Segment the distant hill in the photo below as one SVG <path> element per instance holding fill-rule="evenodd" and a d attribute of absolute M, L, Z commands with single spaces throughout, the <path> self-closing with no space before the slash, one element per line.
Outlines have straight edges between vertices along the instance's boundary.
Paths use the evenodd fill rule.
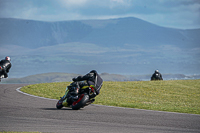
<path fill-rule="evenodd" d="M 79 74 L 67 73 L 43 73 L 45 74 L 41 74 L 33 75 L 21 78 L 14 78 L 2 79 L 2 82 L 0 83 L 31 83 L 29 84 L 42 83 L 59 82 L 72 82 L 72 78 L 79 76 Z M 117 74 L 101 73 L 100 75 L 104 81 L 149 81 L 152 75 L 121 75 Z M 200 75 L 194 75 L 188 76 L 181 74 L 163 74 L 163 79 L 166 80 L 191 79 L 200 79 Z"/>
<path fill-rule="evenodd" d="M 200 39 L 198 36 L 200 33 L 200 29 L 188 30 L 184 30 L 176 29 L 161 27 L 151 23 L 132 17 L 127 17 L 129 18 L 124 18 L 104 20 L 92 20 L 70 21 L 52 22 L 48 22 L 28 20 L 7 18 L 0 18 L 0 40 L 1 45 L 15 45 L 22 46 L 28 48 L 35 48 L 73 42 L 91 43 L 103 46 L 122 46 L 125 44 L 137 44 L 144 45 L 149 47 L 163 45 L 165 44 L 176 45 L 187 48 L 188 47 L 194 47 L 199 46 Z"/>
<path fill-rule="evenodd" d="M 78 73 L 83 74 L 95 68 L 100 73 L 106 72 L 109 73 L 114 73 L 124 75 L 145 75 L 154 72 L 157 68 L 163 73 L 200 74 L 200 37 L 199 39 L 200 29 L 185 30 L 162 27 L 134 17 L 127 17 L 129 18 L 124 18 L 101 20 L 62 21 L 58 22 L 49 22 L 7 18 L 0 18 L 0 57 L 1 59 L 7 56 L 11 56 L 13 65 L 10 71 L 9 76 L 13 78 L 23 77 L 43 73 L 57 72 L 66 73 Z"/>

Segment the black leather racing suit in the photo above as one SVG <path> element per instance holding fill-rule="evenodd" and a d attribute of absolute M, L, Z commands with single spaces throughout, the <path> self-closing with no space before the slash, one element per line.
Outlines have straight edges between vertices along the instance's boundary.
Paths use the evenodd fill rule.
<path fill-rule="evenodd" d="M 163 80 L 161 73 L 157 72 L 156 72 L 152 75 L 151 80 Z"/>
<path fill-rule="evenodd" d="M 0 63 L 0 67 L 2 67 L 1 70 L 2 70 L 0 76 L 3 75 L 4 75 L 4 78 L 7 78 L 8 76 L 7 72 L 8 74 L 9 72 L 9 71 L 12 65 L 11 64 L 9 60 L 1 60 Z"/>
<path fill-rule="evenodd" d="M 74 81 L 81 81 L 86 80 L 86 84 L 85 84 L 81 82 L 79 82 L 79 86 L 81 87 L 85 85 L 89 85 L 87 86 L 94 85 L 95 87 L 95 89 L 97 96 L 100 92 L 100 90 L 102 86 L 103 82 L 103 80 L 95 70 L 90 71 L 88 74 L 87 74 L 83 76 L 79 76 L 76 78 L 71 79 Z"/>

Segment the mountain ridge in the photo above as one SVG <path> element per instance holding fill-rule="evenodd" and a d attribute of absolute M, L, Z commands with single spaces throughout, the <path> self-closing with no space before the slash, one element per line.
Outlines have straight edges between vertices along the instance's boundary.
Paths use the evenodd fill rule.
<path fill-rule="evenodd" d="M 168 43 L 172 44 L 176 43 L 184 43 L 188 44 L 188 42 L 193 40 L 189 38 L 183 34 L 190 34 L 190 32 L 194 30 L 185 30 L 169 28 L 158 26 L 154 24 L 132 17 L 127 18 L 114 19 L 104 20 L 100 20 L 62 21 L 50 22 L 30 20 L 18 19 L 5 19 L 1 18 L 0 21 L 1 21 L 0 25 L 1 29 L 0 34 L 1 45 L 4 44 L 13 44 L 26 47 L 33 48 L 37 48 L 43 46 L 48 46 L 55 45 L 63 43 L 76 42 L 92 43 L 104 46 L 109 46 L 107 45 L 116 46 L 122 45 L 126 43 L 133 43 L 145 44 L 147 43 L 153 45 L 156 41 L 156 45 L 161 43 L 164 44 Z M 99 25 L 105 25 L 98 28 L 93 28 L 95 27 L 91 25 Z M 200 33 L 200 28 L 195 30 L 198 33 Z M 198 37 L 192 39 L 200 41 Z M 175 35 L 177 39 L 170 39 L 174 37 Z M 151 30 L 154 31 L 153 35 Z"/>
<path fill-rule="evenodd" d="M 125 18 L 101 20 L 90 20 L 51 22 L 36 21 L 32 20 L 10 19 L 6 19 L 0 18 L 0 57 L 11 56 L 13 66 L 10 71 L 11 77 L 24 77 L 24 76 L 50 72 L 79 73 L 84 74 L 91 70 L 95 69 L 100 72 L 104 72 L 122 74 L 138 74 L 138 75 L 150 73 L 158 69 L 163 73 L 200 74 L 200 37 L 199 39 L 200 29 L 185 30 L 162 27 L 137 18 L 132 17 L 130 18 Z"/>

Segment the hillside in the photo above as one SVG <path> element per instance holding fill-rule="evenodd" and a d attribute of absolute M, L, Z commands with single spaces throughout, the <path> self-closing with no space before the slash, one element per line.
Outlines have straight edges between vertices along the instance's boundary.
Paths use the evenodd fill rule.
<path fill-rule="evenodd" d="M 25 77 L 21 78 L 14 78 L 2 79 L 2 82 L 0 83 L 28 83 L 32 84 L 39 83 L 43 83 L 60 82 L 71 82 L 72 80 L 72 78 L 79 76 L 79 74 L 67 73 L 45 73 L 43 74 L 38 74 Z M 117 74 L 101 73 L 100 75 L 104 81 L 143 81 L 149 81 L 152 75 L 123 75 Z M 193 79 L 200 79 L 200 75 L 194 75 L 188 76 L 181 74 L 163 74 L 163 76 L 164 80 L 168 80 Z"/>
<path fill-rule="evenodd" d="M 123 18 L 103 20 L 66 21 L 56 22 L 48 22 L 28 20 L 7 18 L 0 18 L 0 59 L 11 55 L 13 67 L 11 69 L 9 76 L 12 78 L 21 78 L 30 75 L 53 72 L 70 73 L 78 73 L 83 74 L 95 68 L 100 73 L 106 72 L 109 73 L 114 73 L 124 75 L 144 75 L 152 73 L 158 68 L 163 73 L 180 73 L 189 75 L 200 74 L 200 39 L 198 35 L 200 34 L 200 29 L 185 30 L 162 27 L 156 25 L 133 17 L 129 18 Z"/>
<path fill-rule="evenodd" d="M 89 33 L 91 29 L 89 26 L 85 25 L 80 22 L 51 22 L 47 22 L 28 20 L 17 19 L 5 18 L 0 18 L 0 35 L 1 45 L 15 45 L 24 47 L 29 48 L 35 48 L 54 45 L 70 42 L 76 42 L 80 39 L 82 38 Z"/>
<path fill-rule="evenodd" d="M 184 30 L 176 29 L 161 27 L 145 21 L 135 18 L 131 17 L 129 18 L 125 18 L 105 20 L 66 21 L 56 22 L 47 22 L 28 20 L 18 19 L 4 18 L 0 18 L 0 34 L 1 46 L 6 45 L 15 45 L 22 46 L 28 48 L 35 48 L 73 42 L 91 43 L 103 46 L 122 46 L 125 44 L 137 44 L 149 46 L 157 46 L 163 44 L 169 44 L 173 45 L 175 44 L 186 48 L 189 47 L 196 47 L 198 42 L 200 42 L 200 38 L 198 36 L 194 36 L 194 34 L 200 34 L 200 29 L 192 30 Z"/>

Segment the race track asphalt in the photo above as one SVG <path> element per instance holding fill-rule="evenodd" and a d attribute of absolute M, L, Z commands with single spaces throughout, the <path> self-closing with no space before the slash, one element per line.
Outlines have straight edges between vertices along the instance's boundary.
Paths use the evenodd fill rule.
<path fill-rule="evenodd" d="M 90 105 L 80 110 L 75 111 L 68 108 L 64 108 L 58 111 L 55 107 L 57 100 L 52 100 L 29 96 L 18 92 L 16 89 L 27 84 L 0 84 L 0 132 L 5 131 L 16 131 L 23 132 L 25 131 L 30 132 L 34 131 L 43 132 L 58 132 L 62 133 L 66 132 L 73 133 L 135 133 L 181 133 L 185 132 L 190 133 L 200 133 L 200 115 L 196 115 L 164 112 L 143 110 L 126 108 L 111 107 L 94 105 Z"/>

